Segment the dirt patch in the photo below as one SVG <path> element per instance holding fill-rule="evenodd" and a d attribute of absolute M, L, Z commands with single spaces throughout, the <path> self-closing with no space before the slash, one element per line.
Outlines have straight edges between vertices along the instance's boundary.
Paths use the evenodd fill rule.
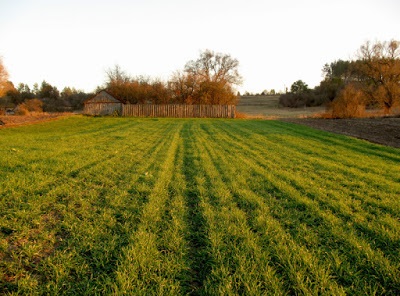
<path fill-rule="evenodd" d="M 0 129 L 3 128 L 15 126 L 26 125 L 33 124 L 41 122 L 54 120 L 58 119 L 62 117 L 74 115 L 71 113 L 36 113 L 38 114 L 26 115 L 22 116 L 18 115 L 10 115 L 6 116 L 4 115 L 0 116 Z"/>
<path fill-rule="evenodd" d="M 322 119 L 310 118 L 300 119 L 298 118 L 286 119 L 281 120 L 304 125 L 314 128 L 354 137 L 370 141 L 371 142 L 394 147 L 400 148 L 400 117 L 390 117 L 386 118 L 372 118 L 350 119 Z"/>

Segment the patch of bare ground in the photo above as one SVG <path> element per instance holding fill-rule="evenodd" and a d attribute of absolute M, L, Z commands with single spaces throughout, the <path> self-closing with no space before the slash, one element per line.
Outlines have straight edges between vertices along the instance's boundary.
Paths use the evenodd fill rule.
<path fill-rule="evenodd" d="M 400 148 L 400 116 L 394 117 L 382 117 L 368 118 L 346 119 L 333 119 L 311 118 L 293 118 L 281 119 L 284 121 L 290 122 L 307 126 L 318 129 L 363 139 L 375 143 Z"/>
<path fill-rule="evenodd" d="M 73 115 L 73 113 L 35 113 L 37 114 L 23 115 L 0 115 L 0 129 L 9 127 L 25 125 L 33 124 L 48 121 L 59 119 L 59 118 Z"/>

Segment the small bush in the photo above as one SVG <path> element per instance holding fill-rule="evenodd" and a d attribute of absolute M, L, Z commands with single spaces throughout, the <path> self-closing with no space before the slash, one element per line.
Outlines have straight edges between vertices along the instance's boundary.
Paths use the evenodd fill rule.
<path fill-rule="evenodd" d="M 29 112 L 43 112 L 43 102 L 41 100 L 37 99 L 33 99 L 29 100 L 26 100 L 25 103 Z"/>
<path fill-rule="evenodd" d="M 17 106 L 15 114 L 18 115 L 28 115 L 31 113 L 39 113 L 43 112 L 43 103 L 41 100 L 37 99 L 30 99 L 32 100 L 27 100 L 23 103 L 22 103 Z"/>
<path fill-rule="evenodd" d="M 349 84 L 340 92 L 338 96 L 330 105 L 328 109 L 328 113 L 330 113 L 332 118 L 351 118 L 364 117 L 365 113 L 366 103 L 362 91 L 353 84 Z"/>
<path fill-rule="evenodd" d="M 24 103 L 22 103 L 18 105 L 15 110 L 15 115 L 28 115 L 29 113 L 29 111 L 27 105 Z"/>

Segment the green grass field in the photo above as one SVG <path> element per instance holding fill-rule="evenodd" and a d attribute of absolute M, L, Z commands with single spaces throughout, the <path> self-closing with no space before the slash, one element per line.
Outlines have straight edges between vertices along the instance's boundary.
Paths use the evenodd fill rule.
<path fill-rule="evenodd" d="M 189 119 L 88 118 L 79 116 L 41 124 L 0 130 L 0 294 L 23 295 L 92 294 L 175 295 L 189 294 L 196 295 L 400 295 L 400 150 L 278 121 Z"/>

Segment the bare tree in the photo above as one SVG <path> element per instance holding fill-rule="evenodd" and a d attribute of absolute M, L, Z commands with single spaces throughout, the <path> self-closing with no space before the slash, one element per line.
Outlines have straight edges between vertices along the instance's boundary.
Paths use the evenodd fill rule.
<path fill-rule="evenodd" d="M 232 85 L 240 85 L 242 82 L 242 78 L 240 75 L 238 70 L 239 64 L 238 60 L 233 58 L 229 54 L 216 53 L 210 50 L 206 50 L 201 53 L 199 59 L 190 61 L 185 65 L 185 71 L 201 77 L 206 80 L 220 83 L 223 82 Z"/>
<path fill-rule="evenodd" d="M 115 83 L 120 84 L 122 84 L 130 81 L 130 77 L 122 70 L 120 66 L 116 64 L 114 67 L 115 68 L 110 68 L 105 71 L 108 79 L 106 83 L 109 84 Z"/>

